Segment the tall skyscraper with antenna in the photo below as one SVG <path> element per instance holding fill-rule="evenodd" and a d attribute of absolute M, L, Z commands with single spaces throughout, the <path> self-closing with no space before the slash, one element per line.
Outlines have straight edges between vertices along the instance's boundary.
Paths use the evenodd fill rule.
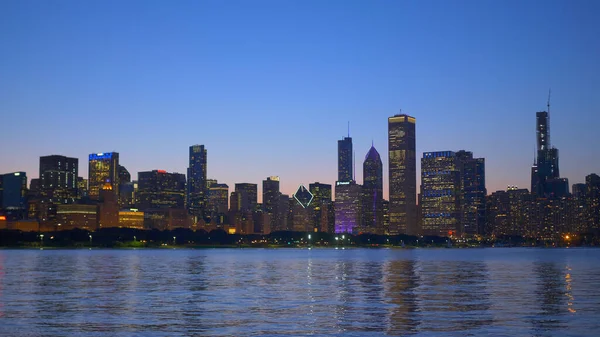
<path fill-rule="evenodd" d="M 531 172 L 532 176 L 531 181 L 531 192 L 540 198 L 549 197 L 561 197 L 568 194 L 568 180 L 560 178 L 558 149 L 552 146 L 550 140 L 550 94 L 549 92 L 547 104 L 547 111 L 541 111 L 536 113 L 536 156 Z"/>

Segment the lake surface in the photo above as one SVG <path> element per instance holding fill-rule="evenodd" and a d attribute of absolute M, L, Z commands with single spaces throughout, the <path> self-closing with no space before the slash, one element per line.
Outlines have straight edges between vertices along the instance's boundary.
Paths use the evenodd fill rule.
<path fill-rule="evenodd" d="M 600 336 L 600 249 L 563 249 L 491 248 L 487 249 L 274 249 L 42 250 L 0 250 L 0 336 L 259 336 L 298 335 L 367 336 L 405 335 L 428 336 Z"/>

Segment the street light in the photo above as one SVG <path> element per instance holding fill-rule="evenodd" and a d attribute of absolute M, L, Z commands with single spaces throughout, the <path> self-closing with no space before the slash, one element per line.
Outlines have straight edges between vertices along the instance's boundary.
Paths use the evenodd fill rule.
<path fill-rule="evenodd" d="M 44 234 L 40 234 L 40 240 L 42 246 L 43 244 L 43 240 Z"/>
<path fill-rule="evenodd" d="M 90 246 L 92 243 L 92 236 L 90 233 L 89 237 L 90 241 Z"/>
<path fill-rule="evenodd" d="M 176 242 L 176 238 L 177 237 L 173 236 L 173 243 L 175 246 Z"/>

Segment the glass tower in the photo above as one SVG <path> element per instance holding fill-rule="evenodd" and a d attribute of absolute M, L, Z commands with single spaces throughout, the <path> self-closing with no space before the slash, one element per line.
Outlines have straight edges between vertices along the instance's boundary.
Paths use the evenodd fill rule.
<path fill-rule="evenodd" d="M 416 234 L 417 230 L 416 183 L 416 141 L 415 118 L 404 114 L 400 114 L 388 118 L 388 139 L 389 161 L 389 235 L 406 234 Z"/>
<path fill-rule="evenodd" d="M 206 205 L 207 193 L 207 188 L 206 184 L 207 178 L 207 151 L 203 145 L 193 145 L 189 147 L 189 165 L 187 175 L 187 190 L 186 192 L 187 208 L 190 214 L 197 216 L 202 216 Z"/>

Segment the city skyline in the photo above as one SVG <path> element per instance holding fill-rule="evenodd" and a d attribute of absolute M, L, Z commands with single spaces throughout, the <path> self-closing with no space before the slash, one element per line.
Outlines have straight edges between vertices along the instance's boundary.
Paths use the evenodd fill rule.
<path fill-rule="evenodd" d="M 362 158 L 373 143 L 380 153 L 387 154 L 387 118 L 403 112 L 417 118 L 417 159 L 425 152 L 464 149 L 486 159 L 486 182 L 488 194 L 512 185 L 530 189 L 530 172 L 535 150 L 535 113 L 546 109 L 547 88 L 552 88 L 551 108 L 552 144 L 560 149 L 561 177 L 569 178 L 569 185 L 583 183 L 586 175 L 599 171 L 600 152 L 594 127 L 600 124 L 598 69 L 599 46 L 594 41 L 600 30 L 594 23 L 600 5 L 594 2 L 548 2 L 542 12 L 536 2 L 512 3 L 435 2 L 432 10 L 427 4 L 336 2 L 309 2 L 299 3 L 263 2 L 264 12 L 241 2 L 237 6 L 208 2 L 182 2 L 166 10 L 157 4 L 147 4 L 141 14 L 134 2 L 120 5 L 118 12 L 111 3 L 54 7 L 50 4 L 28 6 L 18 2 L 0 3 L 0 25 L 6 33 L 0 37 L 4 60 L 0 65 L 0 110 L 8 127 L 0 136 L 1 148 L 0 173 L 25 171 L 29 179 L 37 177 L 39 157 L 56 154 L 79 159 L 79 176 L 87 177 L 87 156 L 92 152 L 118 151 L 121 164 L 134 173 L 158 169 L 186 174 L 188 146 L 202 143 L 208 150 L 208 177 L 232 186 L 240 181 L 258 184 L 268 176 L 280 176 L 282 193 L 292 195 L 299 185 L 317 182 L 332 184 L 336 181 L 336 141 L 347 135 L 348 120 L 356 158 Z M 388 155 L 383 155 L 384 199 L 388 199 Z M 363 166 L 356 162 L 354 176 L 361 181 Z M 312 22 L 303 29 L 296 29 L 297 23 Z M 135 27 L 149 27 L 148 35 Z M 417 191 L 422 183 L 417 173 Z"/>

